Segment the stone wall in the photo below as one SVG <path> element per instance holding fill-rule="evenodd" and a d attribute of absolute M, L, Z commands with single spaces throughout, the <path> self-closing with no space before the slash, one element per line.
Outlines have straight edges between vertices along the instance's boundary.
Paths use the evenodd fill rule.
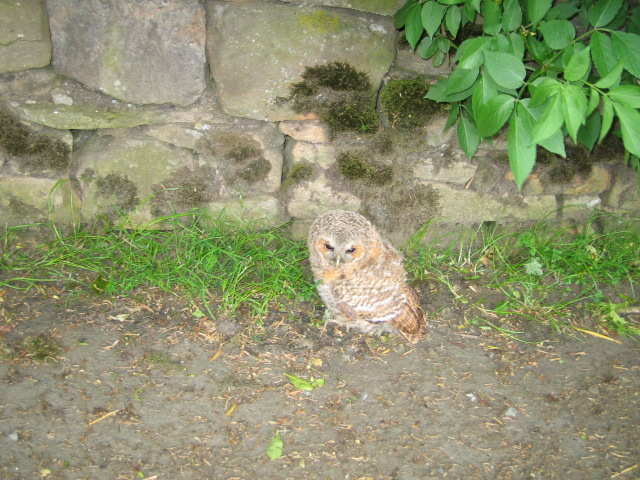
<path fill-rule="evenodd" d="M 409 51 L 394 28 L 392 16 L 404 0 L 199 1 L 129 0 L 108 3 L 98 0 L 25 0 L 0 3 L 0 214 L 4 226 L 46 221 L 89 222 L 102 218 L 142 226 L 159 216 L 201 208 L 249 221 L 260 219 L 270 226 L 292 219 L 309 220 L 328 208 L 356 209 L 366 214 L 396 239 L 405 238 L 426 222 L 457 228 L 487 221 L 512 222 L 551 215 L 580 218 L 597 208 L 636 212 L 640 209 L 635 172 L 621 164 L 621 150 L 616 145 L 599 148 L 593 156 L 574 148 L 566 160 L 546 156 L 520 193 L 510 177 L 504 137 L 483 146 L 473 160 L 467 159 L 458 146 L 453 129 L 443 132 L 447 113 L 436 106 L 431 116 L 417 117 L 423 103 L 420 88 L 448 70 L 435 68 Z M 343 104 L 338 113 L 326 87 L 302 85 L 312 67 L 329 65 L 367 74 L 370 93 L 334 91 Z M 355 108 L 351 98 L 372 99 L 373 114 L 354 129 L 342 133 L 322 112 L 339 121 Z M 308 101 L 321 102 L 318 111 L 298 105 L 298 92 L 310 92 Z"/>

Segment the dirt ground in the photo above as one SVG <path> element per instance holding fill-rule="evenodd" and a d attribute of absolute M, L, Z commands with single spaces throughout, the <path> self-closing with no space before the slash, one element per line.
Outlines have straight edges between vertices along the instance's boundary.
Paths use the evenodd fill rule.
<path fill-rule="evenodd" d="M 212 320 L 186 298 L 146 289 L 122 299 L 106 299 L 85 293 L 77 296 L 49 284 L 38 292 L 0 291 L 0 479 L 378 479 L 532 479 L 587 480 L 640 478 L 640 341 L 618 338 L 619 343 L 591 336 L 559 335 L 530 324 L 520 326 L 528 340 L 545 340 L 540 344 L 519 342 L 489 330 L 460 327 L 467 312 L 444 293 L 424 298 L 433 313 L 427 338 L 413 348 L 400 338 L 377 338 L 320 326 L 310 320 L 323 314 L 304 304 L 271 312 L 259 326 L 241 313 Z M 284 373 L 307 379 L 324 379 L 324 384 L 307 393 L 294 387 Z M 271 460 L 265 452 L 276 432 L 285 442 L 281 458 Z"/>

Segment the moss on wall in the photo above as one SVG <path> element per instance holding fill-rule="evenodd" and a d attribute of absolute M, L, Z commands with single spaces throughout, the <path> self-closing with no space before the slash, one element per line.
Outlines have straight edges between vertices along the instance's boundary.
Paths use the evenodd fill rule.
<path fill-rule="evenodd" d="M 369 156 L 365 156 L 365 152 L 359 152 L 355 150 L 348 150 L 340 153 L 337 158 L 337 163 L 340 174 L 345 177 L 351 180 L 360 180 L 370 184 L 383 185 L 390 183 L 393 179 L 394 175 L 394 170 L 393 166 L 374 160 Z"/>
<path fill-rule="evenodd" d="M 292 104 L 292 108 L 298 113 L 317 113 L 327 125 L 333 137 L 339 132 L 352 131 L 370 133 L 376 132 L 379 126 L 379 121 L 375 108 L 375 94 L 370 81 L 366 73 L 358 71 L 348 63 L 338 62 L 333 62 L 323 65 L 307 67 L 302 75 L 303 81 L 292 85 L 290 89 L 290 95 L 288 99 Z"/>
<path fill-rule="evenodd" d="M 116 208 L 117 212 L 113 212 L 114 215 L 132 212 L 138 206 L 140 202 L 137 196 L 138 192 L 137 186 L 128 177 L 113 173 L 105 176 L 95 178 L 98 196 L 112 205 Z"/>
<path fill-rule="evenodd" d="M 444 112 L 444 105 L 424 98 L 429 90 L 430 84 L 420 77 L 412 77 L 414 78 L 390 80 L 384 87 L 381 93 L 381 103 L 382 109 L 388 120 L 390 127 L 395 128 L 412 129 L 426 126 L 432 118 Z"/>
<path fill-rule="evenodd" d="M 31 130 L 22 124 L 7 108 L 0 105 L 0 148 L 4 149 L 12 158 L 19 170 L 37 174 L 48 171 L 61 171 L 66 169 L 70 164 L 71 152 L 69 146 L 60 140 Z"/>

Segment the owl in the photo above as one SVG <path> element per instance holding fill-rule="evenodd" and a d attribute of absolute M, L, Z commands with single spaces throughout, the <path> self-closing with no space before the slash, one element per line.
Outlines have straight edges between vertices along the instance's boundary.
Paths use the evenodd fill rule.
<path fill-rule="evenodd" d="M 416 344 L 424 335 L 426 321 L 417 292 L 406 283 L 406 275 L 401 254 L 388 242 L 382 238 L 370 221 L 355 212 L 336 210 L 320 215 L 312 224 L 308 238 L 311 265 L 314 277 L 318 285 L 318 292 L 330 313 L 330 321 L 349 328 L 355 328 L 367 333 L 400 333 L 410 342 Z"/>

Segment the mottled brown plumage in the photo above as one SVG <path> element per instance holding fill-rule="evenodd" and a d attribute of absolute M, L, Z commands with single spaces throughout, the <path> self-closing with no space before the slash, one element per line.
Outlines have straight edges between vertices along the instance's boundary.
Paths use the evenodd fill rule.
<path fill-rule="evenodd" d="M 318 292 L 332 315 L 331 321 L 349 328 L 356 328 L 364 332 L 379 334 L 383 332 L 400 333 L 411 343 L 417 343 L 424 335 L 426 322 L 417 292 L 406 283 L 406 275 L 401 254 L 388 242 L 381 238 L 374 226 L 363 216 L 353 212 L 335 210 L 322 215 L 315 220 L 310 229 L 308 240 L 311 264 L 315 280 L 319 281 Z"/>

